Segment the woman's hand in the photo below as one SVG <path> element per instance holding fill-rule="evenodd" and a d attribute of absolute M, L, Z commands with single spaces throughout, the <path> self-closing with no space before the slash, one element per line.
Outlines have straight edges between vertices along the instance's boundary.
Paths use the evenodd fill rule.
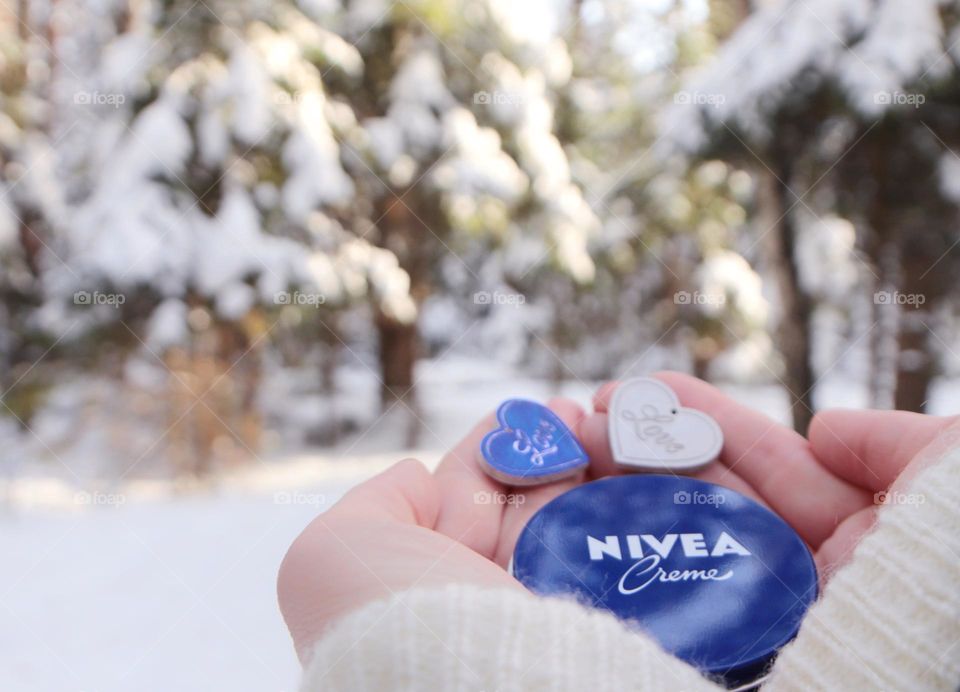
<path fill-rule="evenodd" d="M 879 499 L 890 490 L 900 492 L 908 480 L 923 466 L 949 447 L 960 445 L 960 426 L 950 427 L 959 421 L 959 417 L 937 417 L 909 412 L 835 409 L 820 412 L 813 418 L 807 439 L 761 413 L 740 404 L 710 384 L 678 372 L 655 375 L 675 390 L 683 405 L 702 410 L 716 419 L 724 433 L 724 447 L 718 460 L 693 477 L 730 487 L 767 505 L 789 523 L 813 550 L 822 580 L 848 559 L 859 538 L 872 526 Z M 607 408 L 617 383 L 606 383 L 593 400 L 596 413 L 585 419 L 578 433 L 591 459 L 591 472 L 601 476 L 615 472 L 607 438 Z"/>
<path fill-rule="evenodd" d="M 327 624 L 364 604 L 418 586 L 436 586 L 451 583 L 471 583 L 489 587 L 524 588 L 504 570 L 521 529 L 533 513 L 552 498 L 581 482 L 582 478 L 515 492 L 484 474 L 477 460 L 481 438 L 497 425 L 491 413 L 445 457 L 432 475 L 418 460 L 406 459 L 347 493 L 333 508 L 317 517 L 294 542 L 281 565 L 278 586 L 279 603 L 301 660 Z M 585 412 L 572 401 L 555 399 L 549 405 L 576 434 Z"/>
<path fill-rule="evenodd" d="M 317 517 L 294 542 L 281 566 L 278 589 L 281 608 L 301 659 L 329 623 L 364 604 L 413 588 L 466 582 L 490 587 L 523 588 L 504 571 L 519 535 L 529 518 L 548 501 L 587 480 L 619 473 L 612 460 L 607 435 L 607 409 L 616 382 L 601 387 L 590 415 L 569 399 L 554 399 L 548 404 L 581 441 L 591 460 L 590 468 L 579 477 L 535 488 L 512 489 L 485 475 L 478 461 L 480 439 L 497 425 L 490 414 L 429 473 L 419 461 L 405 460 L 350 491 L 335 507 Z M 814 550 L 821 575 L 828 575 L 847 558 L 860 537 L 872 525 L 878 493 L 902 488 L 904 480 L 944 448 L 960 443 L 960 426 L 941 436 L 956 419 L 900 412 L 834 410 L 819 413 L 812 422 L 809 439 L 740 404 L 705 382 L 675 372 L 655 375 L 675 390 L 682 404 L 713 415 L 725 433 L 721 457 L 694 477 L 735 489 L 765 504 L 784 518 Z"/>

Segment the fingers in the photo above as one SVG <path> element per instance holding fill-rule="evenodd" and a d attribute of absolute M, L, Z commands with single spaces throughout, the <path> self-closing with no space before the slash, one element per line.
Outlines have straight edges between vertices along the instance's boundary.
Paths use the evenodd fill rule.
<path fill-rule="evenodd" d="M 693 474 L 692 477 L 705 482 L 711 483 L 732 489 L 746 496 L 763 505 L 768 506 L 769 504 L 754 488 L 735 472 L 725 467 L 720 463 L 713 463 Z"/>
<path fill-rule="evenodd" d="M 376 558 L 376 544 L 392 532 L 430 534 L 423 527 L 430 528 L 435 522 L 439 505 L 436 480 L 419 461 L 408 458 L 351 490 L 330 510 L 317 516 L 294 541 L 284 558 L 279 570 L 277 585 L 280 607 L 301 658 L 306 655 L 306 649 L 319 635 L 326 623 L 360 603 L 389 591 L 373 563 Z"/>
<path fill-rule="evenodd" d="M 900 486 L 905 490 L 913 476 L 927 465 L 941 458 L 944 453 L 960 446 L 960 417 L 937 417 L 909 412 L 897 411 L 837 410 L 823 411 L 815 416 L 810 427 L 811 447 L 820 462 L 839 476 L 874 492 Z M 877 507 L 873 505 L 864 508 L 846 518 L 837 528 L 834 534 L 821 545 L 816 555 L 819 571 L 827 578 L 847 561 L 863 535 L 872 528 L 876 520 Z"/>
<path fill-rule="evenodd" d="M 876 506 L 870 506 L 861 509 L 849 516 L 840 523 L 833 534 L 821 544 L 815 555 L 818 573 L 821 577 L 821 583 L 827 581 L 836 571 L 850 560 L 854 549 L 864 535 L 872 528 L 876 521 Z"/>
<path fill-rule="evenodd" d="M 491 501 L 505 495 L 506 487 L 483 472 L 477 459 L 483 437 L 496 427 L 496 416 L 491 412 L 455 447 L 445 455 L 435 472 L 435 476 L 441 499 L 438 516 L 435 526 L 436 530 L 462 543 L 479 554 L 492 559 L 497 546 L 500 522 L 504 504 Z"/>
<path fill-rule="evenodd" d="M 547 402 L 547 407 L 555 413 L 563 422 L 577 441 L 580 441 L 578 433 L 579 427 L 586 414 L 582 407 L 573 400 L 563 397 L 554 397 Z"/>
<path fill-rule="evenodd" d="M 818 413 L 811 423 L 809 435 L 812 451 L 819 461 L 833 473 L 855 485 L 875 491 L 887 489 L 918 455 L 934 457 L 941 448 L 945 449 L 960 438 L 960 427 L 950 428 L 959 419 L 952 417 L 938 417 L 902 411 L 879 411 L 834 409 Z"/>
<path fill-rule="evenodd" d="M 701 410 L 714 418 L 724 432 L 724 445 L 719 459 L 723 466 L 718 473 L 709 467 L 713 482 L 734 487 L 732 475 L 738 476 L 771 507 L 793 526 L 810 545 L 816 547 L 833 532 L 837 524 L 852 513 L 872 503 L 872 495 L 833 474 L 816 461 L 805 438 L 764 415 L 738 403 L 713 386 L 694 377 L 672 372 L 662 372 L 653 376 L 669 385 L 676 393 L 682 404 Z M 598 411 L 606 412 L 617 383 L 607 383 L 596 393 L 595 406 Z"/>
<path fill-rule="evenodd" d="M 291 545 L 280 567 L 277 583 L 278 600 L 299 656 L 305 661 L 311 646 L 332 622 L 367 603 L 419 586 L 438 587 L 451 583 L 474 583 L 483 587 L 520 588 L 518 583 L 490 561 L 432 529 L 439 515 L 439 483 L 419 462 L 407 459 L 352 490 L 334 507 L 316 517 Z"/>
<path fill-rule="evenodd" d="M 619 383 L 618 381 L 607 381 L 602 384 L 593 397 L 593 404 L 595 412 L 607 413 L 612 399 L 613 393 Z"/>
<path fill-rule="evenodd" d="M 625 473 L 614 462 L 609 442 L 608 413 L 598 412 L 586 416 L 580 425 L 581 441 L 591 460 L 590 471 L 590 478 L 598 478 Z M 761 503 L 766 504 L 763 499 L 740 475 L 718 463 L 713 463 L 693 475 L 694 478 L 733 489 Z M 608 398 L 612 393 L 615 383 L 606 383 L 600 392 L 609 387 L 609 392 L 603 395 Z"/>
<path fill-rule="evenodd" d="M 440 490 L 441 501 L 436 530 L 503 566 L 507 563 L 519 531 L 530 516 L 550 499 L 576 485 L 579 478 L 530 489 L 511 488 L 489 477 L 482 469 L 479 460 L 481 440 L 498 425 L 495 416 L 490 414 L 442 460 L 435 473 Z M 555 398 L 546 405 L 559 416 L 575 436 L 585 411 L 572 400 Z"/>
<path fill-rule="evenodd" d="M 582 482 L 584 474 L 561 481 L 540 486 L 513 489 L 513 501 L 504 506 L 497 551 L 493 557 L 495 562 L 505 567 L 509 561 L 518 538 L 525 525 L 539 509 L 556 497 L 568 491 Z M 586 415 L 581 406 L 572 400 L 556 396 L 546 404 L 565 424 L 573 436 L 582 442 L 580 427 Z"/>
<path fill-rule="evenodd" d="M 590 466 L 589 473 L 591 478 L 599 478 L 622 473 L 621 469 L 614 462 L 609 441 L 608 424 L 608 414 L 604 411 L 587 415 L 581 422 L 579 428 L 580 440 L 590 460 Z"/>

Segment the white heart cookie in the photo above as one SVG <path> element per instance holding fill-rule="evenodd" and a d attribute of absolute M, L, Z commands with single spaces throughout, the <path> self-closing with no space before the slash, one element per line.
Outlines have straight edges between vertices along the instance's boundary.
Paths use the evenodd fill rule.
<path fill-rule="evenodd" d="M 635 470 L 682 472 L 692 472 L 715 460 L 722 449 L 723 435 L 719 426 L 713 418 L 700 411 L 680 406 L 679 400 L 671 388 L 656 379 L 642 377 L 625 381 L 615 390 L 609 410 L 608 425 L 610 443 L 614 461 L 622 467 Z"/>

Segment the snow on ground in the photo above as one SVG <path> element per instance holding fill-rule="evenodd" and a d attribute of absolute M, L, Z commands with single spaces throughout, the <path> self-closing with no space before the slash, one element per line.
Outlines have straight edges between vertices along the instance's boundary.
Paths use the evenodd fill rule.
<path fill-rule="evenodd" d="M 294 690 L 298 668 L 276 608 L 273 583 L 285 547 L 318 509 L 312 505 L 276 505 L 272 496 L 235 496 L 186 499 L 114 509 L 104 507 L 82 514 L 35 514 L 5 518 L 2 539 L 5 569 L 0 577 L 4 615 L 0 621 L 0 688 L 11 690 Z M 333 485 L 322 489 L 332 500 L 343 488 Z"/>
<path fill-rule="evenodd" d="M 452 360 L 427 365 L 422 372 L 423 418 L 428 428 L 419 451 L 393 449 L 391 440 L 400 439 L 403 421 L 394 412 L 332 449 L 287 455 L 221 479 L 214 488 L 176 493 L 160 481 L 139 481 L 98 494 L 80 495 L 58 478 L 24 478 L 6 486 L 7 504 L 0 514 L 0 690 L 129 690 L 150 691 L 219 689 L 270 691 L 295 690 L 299 669 L 275 602 L 275 573 L 287 546 L 316 513 L 330 506 L 349 487 L 404 456 L 418 456 L 430 465 L 483 414 L 509 395 L 545 399 L 554 393 L 549 383 L 478 368 Z M 724 386 L 735 398 L 784 420 L 787 402 L 777 386 Z M 818 397 L 823 405 L 863 406 L 864 390 L 839 377 L 823 383 Z M 563 386 L 563 393 L 588 405 L 594 384 L 573 382 Z M 946 397 L 955 388 L 941 384 L 935 391 L 934 410 L 944 414 L 958 407 Z"/>
<path fill-rule="evenodd" d="M 115 488 L 104 484 L 102 492 L 82 490 L 66 482 L 58 464 L 47 464 L 49 476 L 35 475 L 41 464 L 25 463 L 20 466 L 34 475 L 5 483 L 6 508 L 0 505 L 0 677 L 0 690 L 203 690 L 216 689 L 278 691 L 295 689 L 300 670 L 275 602 L 276 570 L 289 543 L 316 514 L 331 505 L 351 486 L 406 456 L 417 456 L 430 466 L 486 412 L 511 395 L 545 400 L 554 393 L 549 383 L 506 376 L 502 369 L 476 368 L 450 357 L 419 371 L 424 428 L 422 450 L 398 450 L 391 441 L 402 439 L 407 421 L 400 406 L 329 450 L 287 454 L 220 479 L 212 489 L 179 491 L 159 479 L 139 479 Z M 562 387 L 561 392 L 588 405 L 592 384 L 574 383 Z"/>

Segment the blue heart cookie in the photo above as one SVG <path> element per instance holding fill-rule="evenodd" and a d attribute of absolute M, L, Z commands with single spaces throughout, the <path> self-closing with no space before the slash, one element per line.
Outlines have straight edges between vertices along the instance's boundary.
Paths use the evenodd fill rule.
<path fill-rule="evenodd" d="M 554 412 L 537 402 L 519 399 L 511 399 L 502 403 L 497 411 L 498 428 L 485 436 L 481 443 L 484 470 L 494 478 L 508 485 L 521 486 L 549 483 L 575 474 L 590 463 L 588 457 L 572 432 Z"/>

